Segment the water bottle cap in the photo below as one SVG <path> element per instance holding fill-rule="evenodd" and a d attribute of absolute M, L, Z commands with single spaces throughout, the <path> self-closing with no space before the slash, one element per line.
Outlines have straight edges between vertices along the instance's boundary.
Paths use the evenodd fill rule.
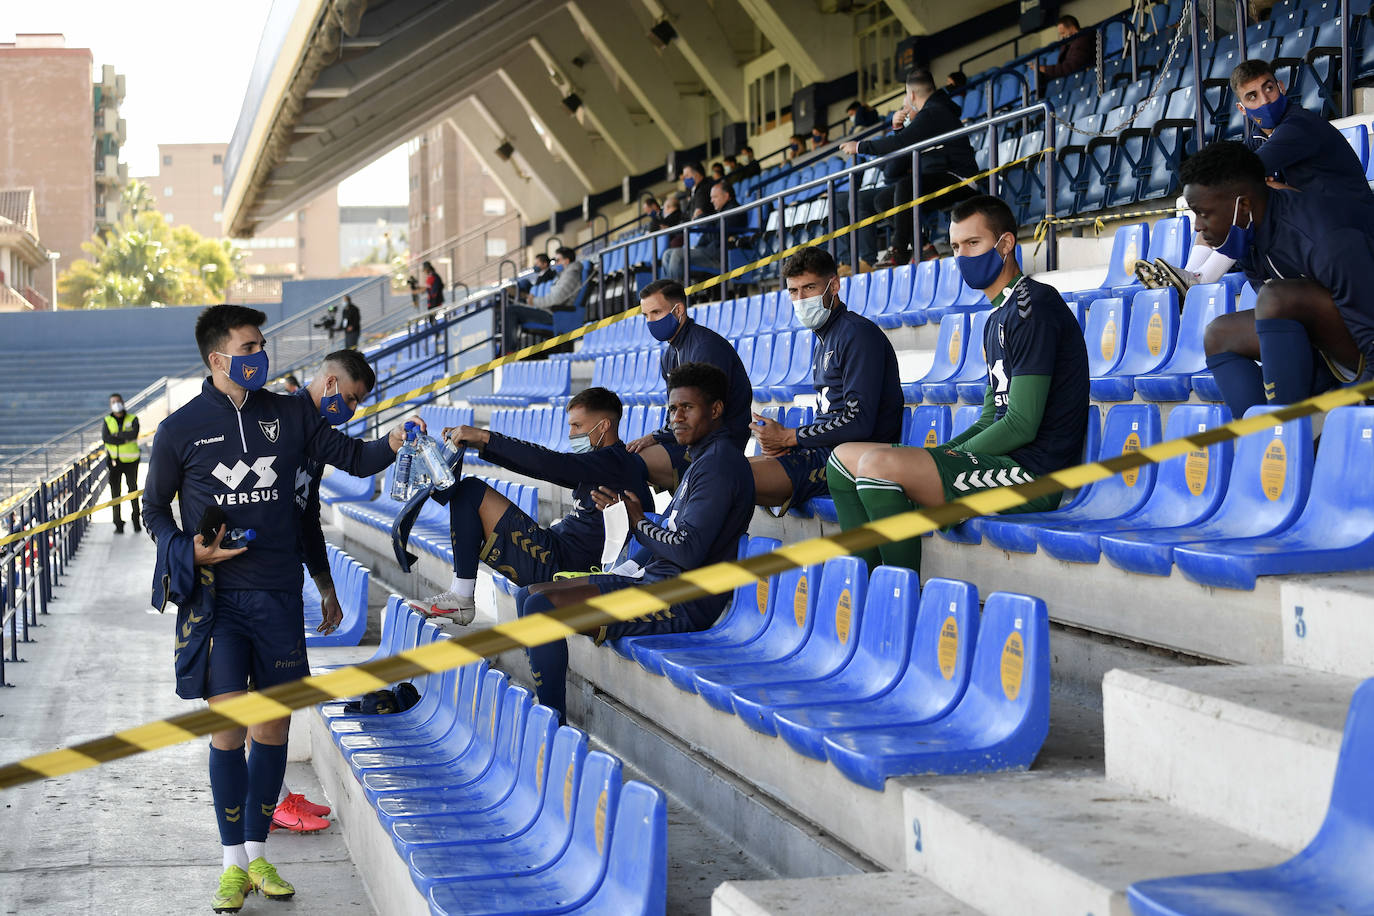
<path fill-rule="evenodd" d="M 250 528 L 245 530 L 243 536 L 244 541 L 247 542 L 254 540 L 256 537 L 256 531 Z"/>
<path fill-rule="evenodd" d="M 413 421 L 406 421 L 404 424 L 404 429 L 409 432 L 418 429 L 418 425 Z"/>

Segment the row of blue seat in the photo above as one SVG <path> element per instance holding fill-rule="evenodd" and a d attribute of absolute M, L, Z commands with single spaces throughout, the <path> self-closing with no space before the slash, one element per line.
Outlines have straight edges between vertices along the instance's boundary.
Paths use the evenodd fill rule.
<path fill-rule="evenodd" d="M 780 737 L 799 754 L 832 762 L 847 778 L 880 792 L 887 777 L 911 773 L 962 773 L 1028 768 L 1048 735 L 1049 650 L 1047 609 L 1039 599 L 1006 593 L 990 594 L 980 619 L 976 587 L 964 582 L 932 578 L 921 587 L 913 570 L 883 566 L 869 574 L 862 559 L 842 557 L 736 589 L 730 606 L 714 626 L 704 632 L 625 638 L 612 643 L 617 652 L 724 712 L 736 714 L 753 730 Z M 751 537 L 743 551 L 751 556 L 777 549 L 779 541 Z"/>
<path fill-rule="evenodd" d="M 350 716 L 339 702 L 319 706 L 335 745 L 410 872 L 414 883 L 436 914 L 521 913 L 660 914 L 666 905 L 667 848 L 666 799 L 659 790 L 639 781 L 624 781 L 619 759 L 589 748 L 585 732 L 559 724 L 553 710 L 533 703 L 531 694 L 482 662 L 426 677 L 418 685 L 422 699 L 410 710 L 386 716 Z M 384 614 L 380 656 L 448 638 L 393 596 Z"/>
<path fill-rule="evenodd" d="M 321 595 L 312 578 L 307 574 L 304 580 L 303 592 L 306 646 L 355 646 L 359 644 L 366 630 L 368 618 L 368 594 L 370 571 L 334 545 L 325 544 L 331 576 L 342 613 L 342 619 L 335 632 L 324 634 L 316 631 L 322 621 Z"/>
<path fill-rule="evenodd" d="M 564 360 L 529 360 L 509 364 L 499 370 L 500 376 L 493 394 L 473 396 L 468 399 L 471 404 L 481 405 L 522 406 L 532 403 L 569 395 L 571 378 L 569 361 Z"/>

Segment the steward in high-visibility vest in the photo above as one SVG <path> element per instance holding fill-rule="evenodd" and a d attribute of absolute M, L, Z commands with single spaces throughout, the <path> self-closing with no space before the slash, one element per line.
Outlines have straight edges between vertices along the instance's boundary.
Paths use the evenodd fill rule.
<path fill-rule="evenodd" d="M 115 394 L 110 397 L 110 413 L 104 419 L 102 438 L 106 449 L 110 472 L 110 485 L 112 496 L 118 498 L 125 484 L 130 494 L 138 489 L 138 467 L 140 459 L 139 436 L 139 422 L 137 416 L 126 411 L 121 395 Z M 121 513 L 121 503 L 111 507 L 116 533 L 123 533 L 124 528 Z M 132 505 L 133 526 L 135 531 L 141 531 L 141 520 L 139 500 L 133 500 Z"/>

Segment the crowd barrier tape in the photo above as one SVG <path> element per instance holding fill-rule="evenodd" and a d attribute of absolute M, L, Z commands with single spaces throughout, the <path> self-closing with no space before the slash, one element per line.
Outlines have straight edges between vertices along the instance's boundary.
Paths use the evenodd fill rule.
<path fill-rule="evenodd" d="M 0 538 L 0 549 L 20 540 L 36 535 L 72 522 L 109 507 L 136 499 L 142 496 L 144 490 L 140 489 L 110 500 L 67 515 Z"/>
<path fill-rule="evenodd" d="M 1064 218 L 1058 217 L 1048 217 L 1041 220 L 1033 233 L 1032 240 L 1036 243 L 1038 252 L 1039 246 L 1046 238 L 1051 227 L 1069 227 L 1081 225 L 1092 225 L 1095 235 L 1099 235 L 1106 230 L 1108 222 L 1121 221 L 1132 221 L 1147 217 L 1158 216 L 1175 216 L 1188 211 L 1175 206 L 1171 207 L 1110 214 L 1102 214 L 1089 217 Z"/>
<path fill-rule="evenodd" d="M 0 767 L 0 790 L 81 770 L 225 730 L 272 721 L 321 702 L 359 695 L 397 682 L 458 667 L 511 650 L 530 648 L 666 610 L 672 605 L 721 594 L 781 572 L 925 534 L 974 516 L 1000 513 L 1046 495 L 1062 492 L 1303 417 L 1324 413 L 1374 396 L 1373 381 L 1334 390 L 1295 404 L 1103 460 L 1050 473 L 1027 483 L 982 491 L 938 507 L 910 511 L 832 535 L 805 540 L 762 555 L 700 568 L 650 585 L 627 588 L 546 613 L 526 617 L 457 639 L 439 641 L 380 659 L 233 698 L 204 709 L 153 722 Z"/>
<path fill-rule="evenodd" d="M 640 306 L 634 306 L 626 311 L 591 322 L 538 343 L 499 357 L 409 391 L 357 409 L 352 417 L 357 419 L 394 407 L 423 396 L 453 387 L 501 367 L 553 349 L 591 333 L 640 314 Z M 1054 147 L 1047 148 L 996 166 L 953 184 L 817 237 L 685 288 L 687 295 L 699 293 L 791 256 L 805 247 L 823 244 L 911 209 L 1002 171 L 1054 151 Z"/>

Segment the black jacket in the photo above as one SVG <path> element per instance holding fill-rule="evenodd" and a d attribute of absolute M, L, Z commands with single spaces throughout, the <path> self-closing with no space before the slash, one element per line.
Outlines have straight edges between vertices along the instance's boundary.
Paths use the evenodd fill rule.
<path fill-rule="evenodd" d="M 859 141 L 858 152 L 862 154 L 881 156 L 958 129 L 963 126 L 958 105 L 944 93 L 936 92 L 930 96 L 917 114 L 900 130 L 877 139 Z M 923 174 L 949 172 L 966 178 L 978 172 L 974 151 L 967 138 L 957 138 L 939 147 L 921 153 L 921 169 Z M 884 165 L 884 173 L 890 181 L 911 175 L 910 158 L 898 157 Z"/>

